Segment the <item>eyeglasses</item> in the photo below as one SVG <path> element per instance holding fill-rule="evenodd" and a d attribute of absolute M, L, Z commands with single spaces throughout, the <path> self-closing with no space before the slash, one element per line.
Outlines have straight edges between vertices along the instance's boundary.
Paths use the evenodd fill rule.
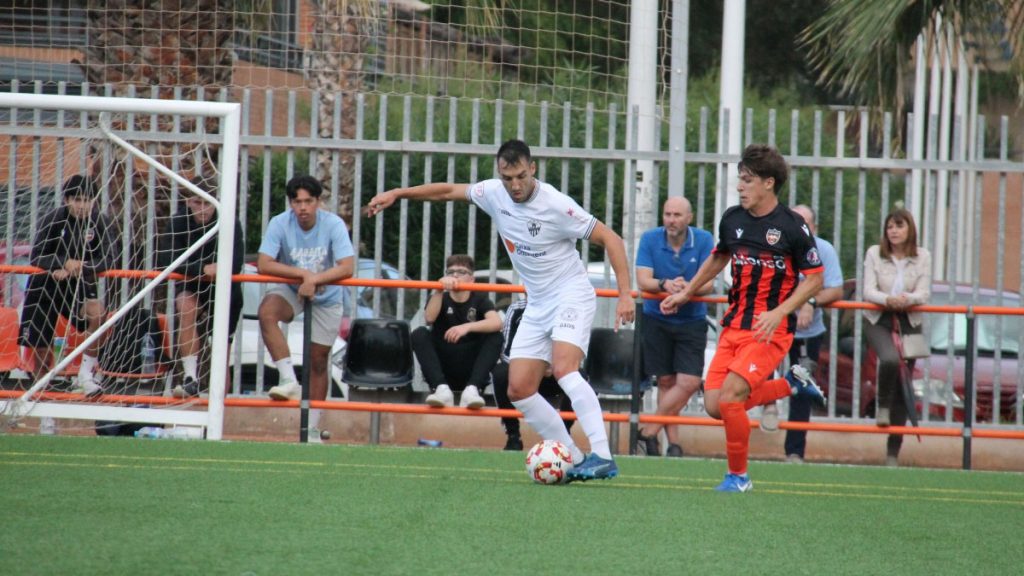
<path fill-rule="evenodd" d="M 469 276 L 473 274 L 473 272 L 467 269 L 461 268 L 454 268 L 445 270 L 445 274 L 449 276 Z"/>

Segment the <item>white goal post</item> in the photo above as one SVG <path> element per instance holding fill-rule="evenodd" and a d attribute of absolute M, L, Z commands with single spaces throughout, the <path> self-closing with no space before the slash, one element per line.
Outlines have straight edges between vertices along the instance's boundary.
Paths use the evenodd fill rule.
<path fill-rule="evenodd" d="M 129 297 L 125 294 L 121 304 L 108 303 L 109 314 L 99 327 L 62 358 L 55 359 L 53 368 L 17 397 L 0 397 L 0 413 L 9 423 L 26 416 L 168 424 L 205 427 L 207 439 L 222 439 L 225 389 L 228 364 L 228 306 L 214 305 L 209 366 L 209 397 L 204 411 L 202 402 L 184 402 L 153 409 L 136 407 L 130 402 L 111 403 L 67 396 L 58 402 L 43 401 L 42 396 L 54 377 L 67 367 L 92 344 L 103 337 L 134 306 L 146 299 L 194 252 L 217 235 L 217 254 L 214 302 L 223 303 L 230 299 L 235 227 L 241 105 L 235 103 L 108 97 L 50 95 L 29 93 L 1 93 L 0 113 L 9 115 L 0 125 L 0 138 L 7 138 L 9 151 L 7 191 L 13 198 L 20 163 L 15 160 L 16 141 L 62 140 L 67 137 L 82 138 L 82 133 L 87 131 L 89 140 L 109 142 L 118 148 L 118 153 L 134 166 L 141 166 L 214 205 L 218 222 L 206 234 Z M 141 131 L 134 123 L 158 116 L 176 118 L 183 116 L 205 120 L 214 118 L 220 129 L 214 134 L 202 134 L 200 145 L 210 144 L 216 146 L 217 197 L 212 197 L 173 169 L 142 150 L 163 135 L 154 128 Z M 74 128 L 39 124 L 38 118 L 41 111 L 66 114 L 70 118 L 93 118 Z M 16 121 L 27 111 L 36 115 L 35 123 Z M 114 127 L 109 120 L 112 114 L 127 120 Z M 130 206 L 124 210 L 126 220 L 134 216 Z M 56 175 L 57 186 L 63 175 L 59 168 Z M 5 325 L 4 331 L 18 329 Z M 33 213 L 38 204 L 33 200 Z"/>

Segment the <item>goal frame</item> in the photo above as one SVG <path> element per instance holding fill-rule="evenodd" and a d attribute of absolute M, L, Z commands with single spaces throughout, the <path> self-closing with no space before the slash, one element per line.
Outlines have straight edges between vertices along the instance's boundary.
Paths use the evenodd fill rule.
<path fill-rule="evenodd" d="M 101 122 L 98 137 L 105 137 L 139 160 L 216 206 L 218 222 L 201 241 L 193 245 L 122 305 L 76 348 L 69 350 L 65 357 L 16 400 L 0 401 L 0 413 L 16 418 L 24 416 L 89 419 L 199 426 L 206 427 L 206 439 L 222 440 L 228 345 L 228 307 L 214 313 L 212 336 L 209 396 L 206 410 L 149 409 L 90 402 L 72 403 L 41 402 L 34 399 L 55 375 L 69 365 L 92 343 L 103 336 L 120 318 L 162 283 L 194 252 L 214 235 L 218 237 L 218 253 L 214 292 L 215 302 L 226 302 L 230 300 L 233 243 L 236 206 L 241 117 L 241 105 L 237 103 L 86 96 L 50 95 L 27 93 L 0 93 L 0 109 L 34 109 L 100 113 L 107 112 L 144 114 L 185 115 L 220 118 L 220 133 L 208 135 L 209 141 L 220 145 L 219 164 L 220 175 L 219 198 L 214 198 L 120 137 Z"/>

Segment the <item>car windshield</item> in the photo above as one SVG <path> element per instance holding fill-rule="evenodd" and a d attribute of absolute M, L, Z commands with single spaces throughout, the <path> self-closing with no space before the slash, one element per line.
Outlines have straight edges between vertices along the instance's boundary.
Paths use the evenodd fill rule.
<path fill-rule="evenodd" d="M 1016 318 L 992 315 L 978 315 L 976 325 L 976 337 L 979 353 L 992 355 L 997 349 L 1001 350 L 1003 356 L 1017 356 L 1019 352 L 1020 322 Z M 953 349 L 957 352 L 964 352 L 967 348 L 967 318 L 961 314 L 932 314 L 930 320 L 930 339 L 933 350 L 945 352 L 950 346 L 950 322 L 953 329 Z M 995 295 L 980 295 L 976 300 L 969 294 L 958 294 L 954 301 L 954 305 L 997 306 Z M 999 305 L 1006 307 L 1019 307 L 1019 298 L 1015 295 L 1004 294 L 1003 300 Z M 939 297 L 936 303 L 943 299 Z"/>

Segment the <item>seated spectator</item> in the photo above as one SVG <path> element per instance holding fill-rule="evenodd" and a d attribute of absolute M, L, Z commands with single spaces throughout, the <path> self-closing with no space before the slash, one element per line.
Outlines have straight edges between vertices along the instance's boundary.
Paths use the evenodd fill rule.
<path fill-rule="evenodd" d="M 509 354 L 514 337 L 526 307 L 526 298 L 513 302 L 506 311 L 503 328 L 504 342 L 499 361 L 492 372 L 492 381 L 495 401 L 498 408 L 507 409 L 515 408 L 508 396 L 508 372 Z M 571 399 L 562 390 L 549 367 L 540 385 L 539 393 L 562 411 L 573 411 Z M 502 418 L 502 422 L 507 438 L 504 450 L 518 451 L 523 449 L 523 445 L 520 430 L 519 418 Z M 570 430 L 574 419 L 564 419 L 566 430 Z"/>
<path fill-rule="evenodd" d="M 175 297 L 177 352 L 183 374 L 183 381 L 173 389 L 174 396 L 181 398 L 195 396 L 199 394 L 198 362 L 201 343 L 212 334 L 212 328 L 216 266 L 218 242 L 210 241 L 202 245 L 199 250 L 190 255 L 178 270 L 187 278 L 177 283 L 177 291 Z M 170 248 L 166 253 L 166 265 L 172 262 L 194 244 L 217 223 L 217 212 L 214 205 L 188 191 L 183 191 L 184 201 L 171 221 Z M 241 285 L 234 282 L 231 287 L 228 332 L 228 347 L 241 315 L 243 300 Z M 234 233 L 234 251 L 231 269 L 235 273 L 241 273 L 244 259 L 244 245 L 241 224 L 236 218 Z M 196 177 L 191 182 L 207 193 L 216 194 L 213 182 L 202 177 Z"/>
<path fill-rule="evenodd" d="M 473 282 L 474 262 L 470 255 L 456 254 L 447 258 L 445 275 L 439 280 L 444 290 L 432 294 L 425 307 L 425 320 L 428 326 L 417 328 L 411 335 L 413 349 L 424 376 L 432 391 L 425 401 L 432 407 L 449 407 L 454 405 L 454 391 L 461 391 L 459 407 L 478 409 L 486 404 L 480 393 L 486 386 L 501 349 L 501 322 L 494 305 L 484 293 L 457 289 L 459 283 Z"/>
<path fill-rule="evenodd" d="M 36 381 L 49 370 L 54 360 L 51 347 L 58 316 L 63 315 L 86 337 L 97 329 L 107 312 L 98 292 L 98 275 L 112 266 L 120 249 L 115 226 L 109 217 L 101 212 L 95 201 L 99 192 L 92 178 L 75 174 L 63 185 L 63 204 L 47 213 L 40 219 L 31 250 L 30 264 L 43 269 L 43 273 L 33 275 L 29 278 L 22 310 L 19 344 L 31 349 L 34 366 L 32 376 Z M 103 392 L 94 375 L 98 362 L 97 355 L 105 336 L 91 344 L 83 354 L 77 377 L 76 391 L 92 397 Z"/>

